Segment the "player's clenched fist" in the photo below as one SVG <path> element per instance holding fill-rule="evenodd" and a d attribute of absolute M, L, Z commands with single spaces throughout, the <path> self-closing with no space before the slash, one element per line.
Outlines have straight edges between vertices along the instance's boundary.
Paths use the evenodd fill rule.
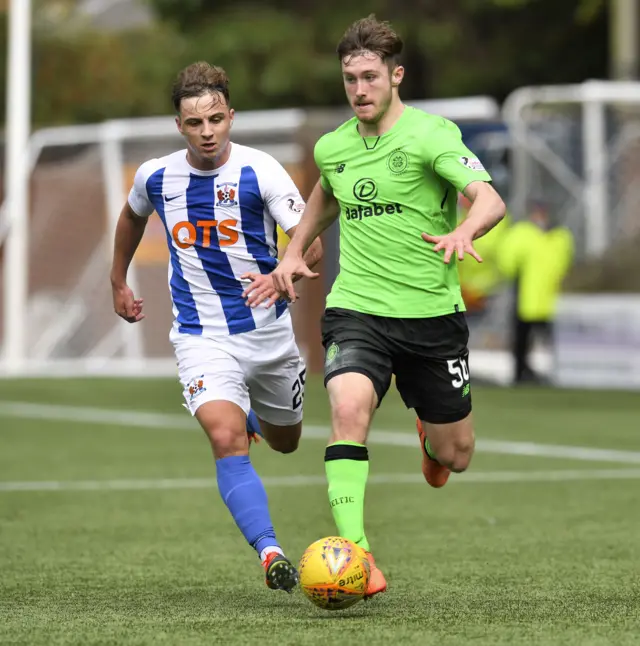
<path fill-rule="evenodd" d="M 117 314 L 129 323 L 135 323 L 145 318 L 145 314 L 142 313 L 144 299 L 135 299 L 132 290 L 125 284 L 121 286 L 112 286 L 114 309 Z"/>

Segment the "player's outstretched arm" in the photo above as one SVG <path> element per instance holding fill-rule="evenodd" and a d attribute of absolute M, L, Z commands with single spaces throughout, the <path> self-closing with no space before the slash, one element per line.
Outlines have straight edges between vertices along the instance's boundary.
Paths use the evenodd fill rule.
<path fill-rule="evenodd" d="M 312 272 L 309 266 L 313 261 L 313 256 L 318 252 L 311 247 L 318 237 L 338 216 L 338 212 L 330 209 L 332 198 L 322 187 L 319 180 L 313 190 L 308 200 L 302 217 L 280 263 L 272 274 L 275 288 L 282 294 L 286 295 L 294 303 L 297 297 L 293 284 L 298 279 L 304 277 L 317 278 L 319 274 Z"/>
<path fill-rule="evenodd" d="M 110 276 L 111 280 L 114 306 L 115 312 L 125 320 L 132 323 L 142 320 L 146 316 L 142 313 L 143 299 L 136 299 L 132 291 L 127 284 L 127 271 L 143 236 L 148 219 L 144 217 L 138 217 L 127 201 L 123 208 L 117 222 L 112 267 Z"/>
<path fill-rule="evenodd" d="M 246 300 L 246 305 L 254 308 L 262 304 L 268 308 L 274 305 L 281 297 L 280 292 L 275 288 L 272 274 L 262 274 L 254 272 L 247 272 L 241 276 L 241 279 L 250 280 L 250 283 L 243 292 L 243 296 Z M 303 258 L 306 265 L 311 269 L 321 260 L 323 253 L 323 248 L 320 238 L 316 238 L 312 243 Z M 294 237 L 298 224 L 286 231 L 289 238 Z M 293 280 L 295 282 L 302 276 L 295 276 Z"/>
<path fill-rule="evenodd" d="M 472 203 L 471 207 L 466 219 L 460 226 L 466 225 L 473 233 L 473 240 L 478 239 L 487 233 L 499 223 L 505 215 L 506 211 L 506 206 L 502 199 L 491 184 L 479 181 L 473 182 L 466 187 L 464 194 Z"/>
<path fill-rule="evenodd" d="M 303 259 L 308 268 L 312 270 L 320 261 L 323 255 L 323 246 L 320 237 L 316 237 L 312 242 L 304 254 Z M 290 238 L 294 238 L 298 225 L 292 228 L 288 234 Z M 295 277 L 294 282 L 298 279 Z"/>
<path fill-rule="evenodd" d="M 422 237 L 426 242 L 434 243 L 433 252 L 439 252 L 444 250 L 444 262 L 448 264 L 453 254 L 457 254 L 458 260 L 462 261 L 465 254 L 472 256 L 477 262 L 482 262 L 482 259 L 473 247 L 473 241 L 484 235 L 500 222 L 505 215 L 506 207 L 500 196 L 489 183 L 482 181 L 477 181 L 469 184 L 463 193 L 472 203 L 468 216 L 454 231 L 447 235 L 441 236 L 434 236 L 423 232 Z"/>

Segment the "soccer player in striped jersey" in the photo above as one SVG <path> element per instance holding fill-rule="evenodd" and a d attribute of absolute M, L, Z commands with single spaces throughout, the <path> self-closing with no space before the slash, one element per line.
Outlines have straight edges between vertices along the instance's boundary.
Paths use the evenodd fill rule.
<path fill-rule="evenodd" d="M 261 434 L 272 449 L 288 454 L 297 448 L 301 432 L 305 376 L 305 365 L 295 341 L 288 305 L 274 288 L 271 273 L 277 264 L 277 225 L 292 237 L 306 204 L 285 169 L 267 153 L 229 141 L 235 112 L 230 107 L 228 79 L 223 69 L 201 62 L 188 66 L 177 76 L 172 95 L 178 129 L 186 141 L 186 149 L 141 164 L 117 225 L 111 277 L 115 312 L 132 324 L 144 318 L 143 303 L 126 284 L 127 269 L 142 238 L 148 218 L 155 210 L 165 226 L 170 256 L 168 275 L 174 318 L 171 334 L 187 409 L 195 416 L 209 438 L 214 454 L 219 492 L 242 533 L 261 559 L 269 588 L 291 591 L 297 582 L 297 571 L 278 543 L 270 517 L 266 492 L 248 457 L 250 440 Z M 310 267 L 317 263 L 323 253 L 319 242 L 305 256 Z"/>

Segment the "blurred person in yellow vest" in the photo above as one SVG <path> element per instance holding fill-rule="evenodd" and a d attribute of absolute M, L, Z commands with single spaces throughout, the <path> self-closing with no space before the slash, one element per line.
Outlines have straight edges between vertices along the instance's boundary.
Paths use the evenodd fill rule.
<path fill-rule="evenodd" d="M 494 228 L 482 237 L 474 241 L 474 247 L 483 260 L 483 263 L 471 262 L 462 262 L 458 264 L 458 269 L 463 297 L 468 315 L 481 314 L 486 310 L 487 302 L 504 279 L 498 265 L 498 254 L 501 239 L 511 223 L 508 213 Z M 462 193 L 459 198 L 459 223 L 465 219 L 470 207 L 470 202 Z"/>
<path fill-rule="evenodd" d="M 282 229 L 278 224 L 277 229 L 277 246 L 278 258 L 281 259 L 287 247 L 290 240 L 289 236 Z"/>
<path fill-rule="evenodd" d="M 540 200 L 531 204 L 528 219 L 516 223 L 507 230 L 501 240 L 498 258 L 499 267 L 505 277 L 514 281 L 515 291 L 514 313 L 512 325 L 512 349 L 516 383 L 542 381 L 529 364 L 529 357 L 535 334 L 542 334 L 547 340 L 551 339 L 553 321 L 555 317 L 557 299 L 564 279 L 572 264 L 574 253 L 574 242 L 572 234 L 567 227 L 558 225 L 553 221 L 547 204 Z"/>

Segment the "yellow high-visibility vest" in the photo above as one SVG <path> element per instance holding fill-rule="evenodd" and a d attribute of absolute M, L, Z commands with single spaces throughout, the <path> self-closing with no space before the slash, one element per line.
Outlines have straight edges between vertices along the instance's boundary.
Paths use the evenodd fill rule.
<path fill-rule="evenodd" d="M 503 280 L 497 263 L 502 236 L 509 230 L 510 220 L 506 215 L 491 231 L 473 242 L 474 248 L 483 259 L 483 263 L 478 263 L 471 257 L 466 257 L 464 261 L 457 264 L 461 285 L 466 293 L 476 298 L 485 298 L 490 295 Z"/>
<path fill-rule="evenodd" d="M 522 221 L 509 228 L 501 238 L 498 256 L 498 264 L 501 271 L 506 277 L 518 282 L 518 298 L 517 307 L 518 317 L 524 321 L 548 321 L 553 319 L 558 296 L 562 286 L 562 282 L 568 272 L 572 262 L 574 253 L 574 243 L 572 234 L 565 226 L 544 230 L 531 221 Z"/>

